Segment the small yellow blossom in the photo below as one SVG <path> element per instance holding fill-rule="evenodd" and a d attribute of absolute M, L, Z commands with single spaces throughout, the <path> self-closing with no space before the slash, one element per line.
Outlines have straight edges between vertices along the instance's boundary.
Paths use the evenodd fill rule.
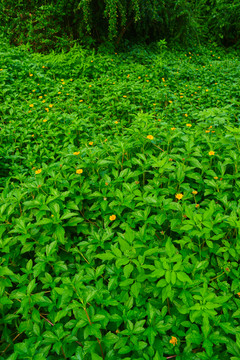
<path fill-rule="evenodd" d="M 42 103 L 45 103 L 46 101 L 47 100 L 43 100 Z"/>
<path fill-rule="evenodd" d="M 188 114 L 184 114 L 185 117 L 188 117 Z"/>
<path fill-rule="evenodd" d="M 43 122 L 47 122 L 47 119 L 44 119 Z"/>
<path fill-rule="evenodd" d="M 89 143 L 90 146 L 94 144 L 93 143 L 92 141 L 90 142 Z"/>
<path fill-rule="evenodd" d="M 112 221 L 114 221 L 116 219 L 116 215 L 112 215 L 108 218 Z"/>
<path fill-rule="evenodd" d="M 83 170 L 81 169 L 77 169 L 76 172 L 78 174 L 82 174 L 83 172 Z"/>
<path fill-rule="evenodd" d="M 187 127 L 192 127 L 192 124 L 186 124 Z"/>
<path fill-rule="evenodd" d="M 29 74 L 30 77 L 34 76 L 32 75 L 34 74 Z"/>
<path fill-rule="evenodd" d="M 107 142 L 107 139 L 105 139 L 104 142 Z"/>
<path fill-rule="evenodd" d="M 217 180 L 218 178 L 218 176 L 215 176 L 214 179 Z"/>
<path fill-rule="evenodd" d="M 183 194 L 179 193 L 180 194 L 176 194 L 175 197 L 179 200 L 181 200 L 183 198 Z"/>
<path fill-rule="evenodd" d="M 201 205 L 198 204 L 197 203 L 195 207 L 197 208 Z"/>
<path fill-rule="evenodd" d="M 177 343 L 177 338 L 173 336 L 172 336 L 169 342 L 169 343 L 173 344 L 174 347 Z"/>
<path fill-rule="evenodd" d="M 162 78 L 162 81 L 165 82 L 165 80 L 166 79 Z"/>
<path fill-rule="evenodd" d="M 148 134 L 147 139 L 152 140 L 155 138 L 151 135 L 149 135 Z"/>
<path fill-rule="evenodd" d="M 42 99 L 42 96 L 39 96 L 39 99 Z"/>
<path fill-rule="evenodd" d="M 237 294 L 240 298 L 240 292 L 239 292 Z"/>
<path fill-rule="evenodd" d="M 207 133 L 208 133 L 211 131 L 209 130 L 204 131 Z"/>
<path fill-rule="evenodd" d="M 127 96 L 125 95 L 123 95 L 123 98 L 127 98 Z"/>
<path fill-rule="evenodd" d="M 74 152 L 73 155 L 79 155 L 80 153 L 80 151 L 76 152 Z"/>
<path fill-rule="evenodd" d="M 53 104 L 49 104 L 49 107 L 52 108 L 53 106 Z"/>
<path fill-rule="evenodd" d="M 192 193 L 194 195 L 196 195 L 198 192 L 195 190 L 193 190 Z"/>
<path fill-rule="evenodd" d="M 118 121 L 113 122 L 116 124 L 118 124 Z"/>
<path fill-rule="evenodd" d="M 45 108 L 46 111 L 49 112 L 49 108 Z"/>
<path fill-rule="evenodd" d="M 82 98 L 80 101 L 79 99 L 79 102 L 83 102 Z"/>
<path fill-rule="evenodd" d="M 35 171 L 35 174 L 39 174 L 43 171 L 40 169 L 39 169 Z"/>
<path fill-rule="evenodd" d="M 209 154 L 210 156 L 215 155 L 215 152 L 214 151 L 210 151 Z"/>
<path fill-rule="evenodd" d="M 176 129 L 177 128 L 173 127 L 171 129 L 172 131 Z"/>
<path fill-rule="evenodd" d="M 169 103 L 172 103 L 171 99 L 170 101 L 169 99 Z"/>
<path fill-rule="evenodd" d="M 31 104 L 28 106 L 33 107 L 34 107 L 34 104 Z"/>
<path fill-rule="evenodd" d="M 58 92 L 58 94 L 61 94 L 61 92 Z"/>

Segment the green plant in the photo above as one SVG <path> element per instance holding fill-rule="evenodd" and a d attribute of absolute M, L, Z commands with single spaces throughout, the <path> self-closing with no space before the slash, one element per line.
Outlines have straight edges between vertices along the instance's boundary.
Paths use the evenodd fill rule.
<path fill-rule="evenodd" d="M 240 295 L 239 284 L 240 231 L 239 208 L 240 181 L 239 176 L 240 117 L 238 93 L 239 85 L 239 60 L 234 51 L 228 53 L 214 45 L 191 48 L 186 51 L 165 48 L 165 41 L 160 42 L 161 54 L 157 45 L 131 47 L 128 51 L 117 53 L 103 47 L 96 53 L 76 45 L 67 53 L 42 55 L 28 52 L 25 48 L 12 48 L 1 40 L 0 61 L 1 101 L 0 164 L 4 164 L 0 173 L 0 357 L 8 360 L 43 359 L 126 360 L 130 359 L 163 360 L 238 359 L 240 355 L 239 332 Z"/>

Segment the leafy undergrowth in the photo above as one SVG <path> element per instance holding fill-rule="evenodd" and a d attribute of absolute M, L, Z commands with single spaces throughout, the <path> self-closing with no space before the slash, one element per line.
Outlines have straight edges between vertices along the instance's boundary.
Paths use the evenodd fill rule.
<path fill-rule="evenodd" d="M 134 47 L 123 53 L 107 53 L 103 50 L 96 53 L 77 47 L 67 54 L 49 55 L 29 54 L 23 49 L 13 49 L 1 43 L 0 62 L 1 99 L 0 160 L 1 195 L 0 200 L 0 309 L 1 359 L 14 359 L 133 360 L 155 360 L 174 359 L 178 360 L 221 359 L 240 360 L 240 286 L 239 199 L 240 193 L 239 152 L 240 148 L 239 109 L 240 63 L 235 54 L 212 46 L 191 49 L 185 52 L 178 50 L 164 51 L 164 46 Z"/>

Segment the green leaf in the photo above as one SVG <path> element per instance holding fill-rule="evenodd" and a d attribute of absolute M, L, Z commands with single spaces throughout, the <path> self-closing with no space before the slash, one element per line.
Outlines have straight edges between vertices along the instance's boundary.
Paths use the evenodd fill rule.
<path fill-rule="evenodd" d="M 186 273 L 182 272 L 177 272 L 176 274 L 178 279 L 182 282 L 185 282 L 192 283 L 192 281 L 188 275 Z"/>

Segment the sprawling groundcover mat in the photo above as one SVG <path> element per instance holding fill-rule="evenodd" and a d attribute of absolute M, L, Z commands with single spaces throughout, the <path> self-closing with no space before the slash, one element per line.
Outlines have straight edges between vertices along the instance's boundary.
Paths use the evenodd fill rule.
<path fill-rule="evenodd" d="M 239 210 L 240 180 L 239 165 L 240 135 L 239 122 L 240 118 L 239 95 L 240 64 L 235 52 L 227 53 L 213 45 L 191 49 L 186 52 L 164 48 L 135 46 L 120 54 L 107 52 L 100 48 L 98 53 L 77 46 L 68 53 L 44 55 L 28 53 L 24 48 L 12 49 L 2 42 L 0 54 L 0 142 L 0 255 L 0 358 L 11 360 L 21 359 L 126 360 L 155 360 L 174 359 L 179 360 L 220 359 L 240 360 L 240 288 L 239 245 L 240 229 Z"/>

